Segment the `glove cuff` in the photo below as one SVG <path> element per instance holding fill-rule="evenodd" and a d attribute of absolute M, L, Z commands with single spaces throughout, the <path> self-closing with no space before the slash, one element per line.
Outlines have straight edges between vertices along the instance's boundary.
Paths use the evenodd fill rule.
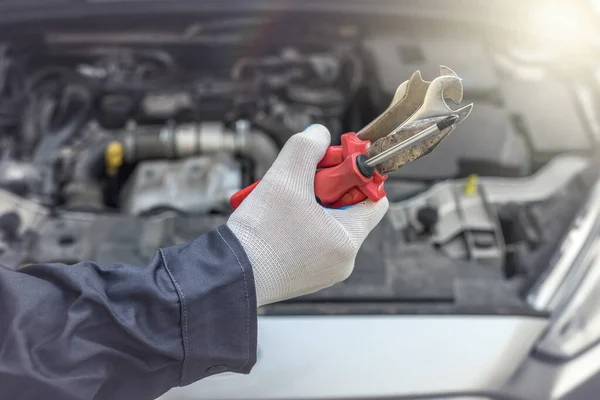
<path fill-rule="evenodd" d="M 277 253 L 259 234 L 256 230 L 247 224 L 237 219 L 232 217 L 227 223 L 228 228 L 233 232 L 244 249 L 249 260 L 253 270 L 256 292 L 257 306 L 260 306 L 278 301 L 288 297 L 286 296 L 291 290 L 289 284 L 290 280 L 285 275 L 287 270 L 284 266 L 282 261 Z"/>

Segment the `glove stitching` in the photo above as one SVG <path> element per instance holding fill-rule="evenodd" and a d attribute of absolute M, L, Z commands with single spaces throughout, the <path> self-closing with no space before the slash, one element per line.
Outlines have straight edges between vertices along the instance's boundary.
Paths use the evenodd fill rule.
<path fill-rule="evenodd" d="M 242 265 L 238 256 L 232 247 L 223 236 L 217 227 L 217 232 L 221 238 L 227 245 L 234 255 L 242 272 L 243 279 L 244 283 L 246 302 L 247 302 L 246 323 L 246 338 L 250 338 L 250 306 L 247 283 L 246 273 Z M 241 370 L 249 363 L 250 354 L 249 343 L 246 350 L 246 362 L 242 365 Z"/>

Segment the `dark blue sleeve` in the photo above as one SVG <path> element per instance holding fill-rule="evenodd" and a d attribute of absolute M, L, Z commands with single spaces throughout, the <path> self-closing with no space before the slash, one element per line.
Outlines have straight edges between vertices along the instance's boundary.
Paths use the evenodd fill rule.
<path fill-rule="evenodd" d="M 0 268 L 0 397 L 4 399 L 84 399 L 89 400 L 154 399 L 173 387 L 188 384 L 212 374 L 227 371 L 249 373 L 256 360 L 256 303 L 254 282 L 250 264 L 238 240 L 226 226 L 222 226 L 189 243 L 159 250 L 150 264 L 144 267 L 119 264 L 101 265 L 85 262 L 69 266 L 59 265 L 31 265 L 16 271 Z"/>

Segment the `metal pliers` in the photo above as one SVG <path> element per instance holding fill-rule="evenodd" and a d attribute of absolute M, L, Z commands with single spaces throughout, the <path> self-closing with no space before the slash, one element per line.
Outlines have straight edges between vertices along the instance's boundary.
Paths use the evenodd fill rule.
<path fill-rule="evenodd" d="M 451 100 L 458 105 L 462 101 L 463 93 L 462 80 L 450 69 L 441 65 L 440 70 L 441 75 L 430 82 L 423 80 L 419 71 L 414 72 L 410 79 L 399 86 L 389 107 L 374 120 L 357 133 L 351 132 L 341 135 L 341 146 L 330 146 L 325 155 L 318 165 L 315 177 L 315 193 L 317 200 L 323 205 L 330 208 L 338 208 L 355 204 L 368 198 L 376 202 L 386 195 L 383 186 L 389 172 L 396 170 L 406 163 L 427 155 L 470 114 L 473 104 L 454 110 L 447 105 L 446 99 Z M 260 182 L 260 180 L 234 194 L 229 201 L 235 210 Z"/>

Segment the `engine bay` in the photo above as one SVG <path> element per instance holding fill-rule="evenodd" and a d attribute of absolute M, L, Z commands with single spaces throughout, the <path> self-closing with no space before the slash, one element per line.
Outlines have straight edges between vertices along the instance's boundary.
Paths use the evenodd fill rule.
<path fill-rule="evenodd" d="M 439 145 L 434 155 L 410 163 L 390 175 L 385 185 L 391 205 L 388 214 L 366 241 L 357 259 L 354 274 L 346 281 L 322 292 L 265 308 L 264 313 L 477 312 L 529 313 L 519 293 L 543 271 L 597 173 L 592 157 L 598 133 L 589 105 L 590 90 L 572 83 L 569 75 L 549 81 L 537 77 L 555 74 L 555 63 L 523 60 L 518 49 L 465 32 L 459 49 L 449 44 L 454 39 L 431 33 L 413 39 L 397 32 L 366 32 L 345 24 L 319 39 L 310 35 L 301 40 L 284 35 L 256 49 L 227 41 L 230 27 L 223 21 L 208 27 L 193 24 L 178 32 L 50 30 L 32 39 L 0 42 L 0 264 L 14 269 L 38 262 L 71 263 L 89 259 L 103 264 L 118 261 L 144 266 L 160 247 L 183 243 L 228 220 L 230 195 L 263 176 L 288 138 L 313 123 L 328 126 L 336 145 L 342 132 L 357 131 L 386 107 L 396 87 L 417 69 L 430 78 L 441 64 L 451 65 L 464 80 L 466 98 L 476 103 L 472 116 Z M 201 35 L 208 28 L 220 32 L 209 41 Z"/>

